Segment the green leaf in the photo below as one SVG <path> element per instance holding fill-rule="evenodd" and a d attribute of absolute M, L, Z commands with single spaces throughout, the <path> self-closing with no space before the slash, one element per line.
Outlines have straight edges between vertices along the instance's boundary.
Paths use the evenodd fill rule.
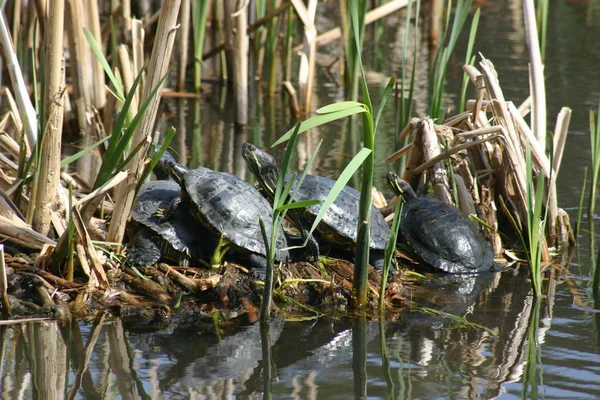
<path fill-rule="evenodd" d="M 170 127 L 167 131 L 161 146 L 158 150 L 154 155 L 150 162 L 145 169 L 144 172 L 138 182 L 138 190 L 140 184 L 146 180 L 150 173 L 156 166 L 169 146 L 175 136 L 177 131 L 174 127 Z"/>
<path fill-rule="evenodd" d="M 319 200 L 304 200 L 302 201 L 297 201 L 285 204 L 277 208 L 280 212 L 281 211 L 292 209 L 304 208 L 320 204 L 322 202 Z"/>
<path fill-rule="evenodd" d="M 106 136 L 93 144 L 82 150 L 62 160 L 61 161 L 61 168 L 63 168 L 82 157 L 86 154 L 88 153 L 95 148 L 107 141 L 112 137 L 110 136 Z"/>
<path fill-rule="evenodd" d="M 332 121 L 348 116 L 358 114 L 367 111 L 363 105 L 359 107 L 353 107 L 330 113 L 315 116 L 300 123 L 298 134 Z M 290 139 L 292 133 L 296 127 L 294 127 L 281 136 L 272 146 L 272 148 Z"/>
<path fill-rule="evenodd" d="M 359 102 L 353 101 L 344 101 L 335 103 L 319 108 L 316 112 L 318 114 L 325 114 L 339 111 L 354 107 L 361 107 L 365 104 Z"/>
<path fill-rule="evenodd" d="M 342 172 L 331 189 L 329 193 L 323 202 L 323 204 L 309 232 L 309 236 L 313 233 L 317 226 L 319 224 L 330 207 L 344 188 L 353 175 L 360 167 L 364 161 L 372 152 L 370 149 L 362 148 Z M 306 246 L 307 241 L 305 243 Z"/>
<path fill-rule="evenodd" d="M 84 28 L 84 34 L 90 46 L 96 57 L 102 66 L 105 72 L 116 89 L 119 96 L 118 99 L 124 101 L 124 94 L 123 86 L 119 84 L 111 68 L 102 51 L 101 46 L 97 42 L 92 34 L 88 29 Z"/>
<path fill-rule="evenodd" d="M 376 113 L 374 127 L 374 132 L 376 135 L 379 121 L 386 103 L 396 82 L 396 77 L 397 76 L 393 75 L 388 82 L 384 90 L 378 109 Z"/>

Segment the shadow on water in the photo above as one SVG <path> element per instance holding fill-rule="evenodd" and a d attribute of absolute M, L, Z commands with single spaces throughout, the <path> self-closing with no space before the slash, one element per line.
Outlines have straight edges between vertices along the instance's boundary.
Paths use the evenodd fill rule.
<path fill-rule="evenodd" d="M 220 337 L 191 323 L 177 324 L 176 319 L 167 330 L 137 334 L 134 326 L 126 328 L 121 320 L 108 320 L 102 316 L 89 325 L 73 323 L 61 328 L 55 323 L 33 323 L 2 330 L 1 398 L 31 397 L 60 398 L 101 398 L 118 395 L 123 398 L 185 398 L 210 394 L 222 397 L 254 398 L 270 392 L 274 397 L 308 398 L 424 398 L 444 397 L 469 398 L 491 398 L 502 394 L 502 384 L 522 381 L 522 395 L 534 399 L 542 382 L 540 377 L 542 346 L 550 319 L 545 310 L 548 303 L 534 303 L 526 276 L 516 271 L 508 272 L 477 277 L 445 276 L 420 285 L 411 301 L 412 306 L 396 321 L 368 321 L 358 318 L 351 321 L 320 319 L 310 323 L 273 320 L 266 331 L 258 324 L 231 329 L 230 334 Z M 442 314 L 423 312 L 430 308 L 441 310 Z"/>

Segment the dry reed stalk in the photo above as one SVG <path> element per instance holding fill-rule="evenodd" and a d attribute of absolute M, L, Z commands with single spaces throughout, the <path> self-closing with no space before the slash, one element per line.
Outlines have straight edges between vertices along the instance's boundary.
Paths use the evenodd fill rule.
<path fill-rule="evenodd" d="M 569 127 L 572 111 L 569 107 L 562 107 L 558 115 L 555 128 L 553 145 L 554 151 L 553 164 L 553 168 L 556 174 L 558 174 L 562 160 L 564 150 Z"/>
<path fill-rule="evenodd" d="M 236 3 L 236 10 L 231 16 L 233 25 L 237 33 L 234 36 L 233 54 L 234 92 L 236 100 L 236 123 L 245 127 L 248 123 L 248 37 L 246 33 L 247 27 L 248 14 L 247 16 L 248 1 L 244 0 L 238 0 Z"/>
<path fill-rule="evenodd" d="M 33 230 L 30 226 L 20 219 L 14 218 L 8 218 L 3 215 L 0 215 L 0 237 L 8 239 L 12 242 L 24 246 L 28 248 L 39 249 L 44 245 L 56 245 L 55 241 Z"/>
<path fill-rule="evenodd" d="M 151 137 L 155 119 L 161 96 L 157 94 L 152 100 L 135 132 L 133 139 L 134 144 L 142 143 L 142 147 L 135 155 L 127 166 L 131 171 L 126 180 L 117 187 L 115 195 L 115 206 L 108 234 L 108 241 L 121 243 L 123 239 L 126 223 L 130 214 L 135 195 L 136 184 L 143 171 L 145 158 L 150 144 L 147 139 Z M 154 44 L 149 62 L 143 99 L 149 96 L 153 88 L 157 86 L 162 78 L 166 75 L 169 65 L 177 27 L 177 21 L 181 0 L 166 0 L 163 5 L 159 20 Z"/>
<path fill-rule="evenodd" d="M 91 104 L 98 110 L 105 108 L 106 102 L 105 75 L 102 67 L 100 63 L 92 52 L 91 48 L 88 44 L 87 49 L 89 55 L 88 58 L 90 62 L 92 75 L 91 82 L 93 86 L 93 93 L 91 97 Z M 98 6 L 98 2 L 91 0 L 84 0 L 85 25 L 86 25 L 97 43 L 102 43 L 102 38 Z"/>
<path fill-rule="evenodd" d="M 317 0 L 310 0 L 307 8 L 301 0 L 292 0 L 292 3 L 298 15 L 304 26 L 304 30 L 303 48 L 301 56 L 299 76 L 298 78 L 299 84 L 299 96 L 300 102 L 304 107 L 304 112 L 308 114 L 311 110 L 311 106 L 312 88 L 314 80 L 315 62 L 316 49 L 315 42 L 317 31 L 314 22 L 316 14 Z"/>
<path fill-rule="evenodd" d="M 8 290 L 8 286 L 6 269 L 4 253 L 4 245 L 0 243 L 0 293 L 2 308 L 2 314 L 3 318 L 9 318 L 11 311 L 11 307 L 7 291 Z"/>
<path fill-rule="evenodd" d="M 12 32 L 13 46 L 14 50 L 18 48 L 18 44 L 17 39 L 18 41 L 19 32 L 21 24 L 21 10 L 22 6 L 20 0 L 15 0 L 13 6 L 13 14 L 12 18 L 13 28 Z"/>
<path fill-rule="evenodd" d="M 539 45 L 539 41 L 536 20 L 536 14 L 533 0 L 523 0 L 523 12 L 526 36 L 529 53 L 530 64 L 529 64 L 532 106 L 532 130 L 540 145 L 545 149 L 546 137 L 546 94 L 544 80 L 543 67 Z"/>
<path fill-rule="evenodd" d="M 145 30 L 144 32 L 142 21 L 138 19 L 132 19 L 132 48 L 133 70 L 136 76 L 142 69 L 144 65 L 144 42 Z M 138 93 L 136 96 L 139 102 L 141 95 L 144 91 L 145 83 L 145 77 L 143 76 L 138 87 Z"/>
<path fill-rule="evenodd" d="M 568 237 L 560 233 L 569 230 L 558 226 L 563 220 L 559 218 L 560 211 L 558 207 L 556 180 L 559 171 L 569 126 L 571 113 L 569 108 L 563 107 L 557 116 L 557 120 L 553 142 L 553 150 L 554 152 L 552 170 L 553 170 L 552 178 L 548 183 L 549 187 L 548 200 L 548 223 L 549 245 L 553 246 L 557 244 L 557 239 L 559 245 L 563 246 L 567 244 Z"/>
<path fill-rule="evenodd" d="M 126 45 L 123 44 L 118 47 L 117 55 L 119 61 L 121 76 L 126 94 L 132 89 L 137 73 L 133 68 L 133 64 L 131 62 L 128 50 Z M 136 115 L 138 111 L 138 98 L 137 93 L 133 98 L 131 103 L 130 108 L 131 115 Z"/>
<path fill-rule="evenodd" d="M 37 184 L 37 195 L 35 199 L 35 208 L 33 213 L 32 226 L 35 230 L 45 235 L 49 234 L 51 226 L 51 213 L 57 210 L 58 194 L 60 183 L 61 140 L 63 116 L 64 74 L 64 63 L 63 40 L 65 5 L 64 0 L 49 0 L 48 4 L 49 10 L 46 26 L 45 46 L 47 59 L 45 75 L 45 96 L 43 100 L 45 113 L 43 117 L 44 128 L 39 169 L 39 178 Z"/>
<path fill-rule="evenodd" d="M 290 98 L 290 106 L 291 112 L 295 119 L 299 118 L 301 113 L 298 99 L 296 91 L 291 82 L 285 80 L 282 84 L 286 90 Z"/>
<path fill-rule="evenodd" d="M 426 162 L 442 154 L 441 148 L 432 119 L 427 117 L 419 121 L 417 128 L 417 134 L 421 135 L 423 153 L 425 162 Z M 435 197 L 440 200 L 446 203 L 452 204 L 452 200 L 449 191 L 449 184 L 448 175 L 443 161 L 437 161 L 431 168 L 430 179 L 434 189 Z"/>
<path fill-rule="evenodd" d="M 110 286 L 110 282 L 109 282 L 100 259 L 93 244 L 78 210 L 74 209 L 72 214 L 77 236 L 78 236 L 79 242 L 82 246 L 86 256 L 86 258 L 91 265 L 91 270 L 89 274 L 89 284 L 95 287 L 100 287 L 105 288 Z"/>
<path fill-rule="evenodd" d="M 86 147 L 92 144 L 94 140 L 91 136 L 91 130 L 90 121 L 87 117 L 91 104 L 91 100 L 94 95 L 94 80 L 93 69 L 90 68 L 91 58 L 90 49 L 84 34 L 85 16 L 83 9 L 83 3 L 79 0 L 67 0 L 66 26 L 69 40 L 70 64 L 74 99 L 76 115 L 79 128 L 83 137 L 82 145 Z M 77 161 L 77 168 L 82 179 L 89 183 L 91 183 L 97 174 L 100 166 L 99 160 L 92 154 L 88 153 Z"/>
<path fill-rule="evenodd" d="M 443 23 L 444 10 L 445 6 L 443 0 L 432 0 L 430 3 L 430 9 L 431 13 L 430 18 L 429 43 L 430 47 L 430 54 L 435 54 L 437 48 L 439 44 L 441 28 Z"/>
<path fill-rule="evenodd" d="M 185 82 L 187 67 L 189 41 L 190 21 L 191 5 L 190 0 L 182 0 L 180 22 L 181 26 L 180 33 L 181 33 L 178 37 L 178 51 L 180 59 L 179 62 L 179 74 L 177 87 L 179 91 L 184 91 L 185 87 Z"/>
<path fill-rule="evenodd" d="M 26 136 L 29 148 L 33 148 L 37 141 L 37 119 L 36 112 L 31 102 L 18 60 L 15 52 L 13 48 L 4 13 L 0 11 L 0 49 L 13 85 L 13 89 L 15 93 L 16 102 L 19 110 L 18 114 L 24 123 Z"/>

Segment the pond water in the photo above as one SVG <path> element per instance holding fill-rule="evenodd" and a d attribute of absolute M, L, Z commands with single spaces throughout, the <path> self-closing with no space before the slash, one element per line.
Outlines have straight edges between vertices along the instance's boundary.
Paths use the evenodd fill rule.
<path fill-rule="evenodd" d="M 570 270 L 556 281 L 555 295 L 534 303 L 526 270 L 515 269 L 479 277 L 440 277 L 416 284 L 412 299 L 419 307 L 405 309 L 396 321 L 332 320 L 274 321 L 266 332 L 256 323 L 219 338 L 208 328 L 181 321 L 161 330 L 148 332 L 129 321 L 99 316 L 95 321 L 62 327 L 50 322 L 1 327 L 0 398 L 230 398 L 253 399 L 270 392 L 274 398 L 306 399 L 391 398 L 403 399 L 462 398 L 600 398 L 600 317 L 600 298 L 590 289 L 595 259 L 593 225 L 584 217 L 578 246 L 561 260 Z M 568 211 L 574 224 L 583 180 L 583 168 L 590 163 L 588 109 L 597 108 L 600 91 L 600 3 L 591 1 L 550 1 L 547 60 L 548 126 L 551 131 L 561 105 L 573 108 L 569 137 L 558 181 L 559 205 Z M 165 113 L 164 124 L 177 125 L 181 140 L 173 145 L 191 166 L 202 165 L 247 176 L 238 145 L 245 140 L 266 146 L 292 125 L 280 97 L 254 96 L 251 125 L 246 133 L 235 132 L 228 95 L 214 85 L 202 97 L 202 101 L 167 101 L 167 106 L 175 117 Z M 518 104 L 527 97 L 527 50 L 523 34 L 520 1 L 490 1 L 483 5 L 476 49 L 495 63 L 506 98 Z M 341 123 L 311 134 L 300 141 L 300 148 L 309 153 L 320 137 L 324 139 L 323 153 L 317 157 L 316 173 L 335 177 L 359 144 Z M 385 20 L 383 37 L 365 58 L 376 99 L 385 85 L 387 76 L 400 70 L 398 44 L 405 18 L 398 16 Z M 343 99 L 342 90 L 319 68 L 315 103 L 320 106 Z M 455 105 L 461 79 L 460 66 L 466 44 L 462 42 L 448 74 L 447 106 Z M 378 136 L 378 149 L 395 149 L 393 134 Z M 382 132 L 394 132 L 393 113 L 386 111 Z M 319 50 L 322 64 L 335 58 L 334 47 Z M 427 68 L 420 67 L 418 90 L 425 92 Z M 375 184 L 382 189 L 385 166 L 378 164 Z M 425 113 L 426 103 L 418 98 L 415 106 L 417 113 Z M 427 65 L 428 56 L 424 49 L 419 56 L 419 65 Z M 390 152 L 380 151 L 376 160 L 382 161 Z M 444 313 L 465 317 L 469 325 Z M 334 12 L 328 3 L 320 13 Z M 302 166 L 302 154 L 296 160 Z"/>

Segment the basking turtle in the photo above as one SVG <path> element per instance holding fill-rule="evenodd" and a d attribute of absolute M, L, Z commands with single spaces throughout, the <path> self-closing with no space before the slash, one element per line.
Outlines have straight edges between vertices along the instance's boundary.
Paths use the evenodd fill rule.
<path fill-rule="evenodd" d="M 211 244 L 210 237 L 197 222 L 190 220 L 188 214 L 178 210 L 167 220 L 162 220 L 161 211 L 167 209 L 173 200 L 180 196 L 180 186 L 172 180 L 158 180 L 148 182 L 142 185 L 133 206 L 131 216 L 133 227 L 135 232 L 125 262 L 130 265 L 136 266 L 156 264 L 162 257 L 185 265 L 210 257 Z"/>
<path fill-rule="evenodd" d="M 183 209 L 190 214 L 211 232 L 212 236 L 220 241 L 224 238 L 225 250 L 233 248 L 237 256 L 245 258 L 249 266 L 258 277 L 262 279 L 266 270 L 266 251 L 258 219 L 263 218 L 267 238 L 271 236 L 272 226 L 271 222 L 272 208 L 256 188 L 233 174 L 213 171 L 207 168 L 200 168 L 188 170 L 176 163 L 166 161 L 165 165 L 171 176 L 179 183 L 181 190 L 180 200 L 176 199 L 171 206 L 167 218 L 173 213 Z M 280 226 L 277 231 L 275 261 L 287 261 L 289 257 L 288 251 L 280 250 L 288 246 L 287 239 Z"/>
<path fill-rule="evenodd" d="M 423 197 L 417 197 L 414 191 L 406 181 L 399 178 L 396 174 L 389 172 L 386 178 L 393 192 L 403 199 L 404 203 L 400 224 L 400 232 L 414 252 L 426 262 L 436 268 L 449 273 L 457 274 L 489 271 L 494 268 L 494 254 L 491 246 L 464 215 L 455 207 L 443 202 Z"/>
<path fill-rule="evenodd" d="M 317 226 L 317 241 L 322 244 L 329 244 L 346 251 L 354 251 L 356 247 L 360 192 L 346 185 Z M 278 167 L 275 160 L 271 155 L 251 143 L 243 143 L 242 148 L 242 154 L 250 169 L 257 178 L 266 195 L 272 200 L 279 175 Z M 391 232 L 383 216 L 376 208 L 372 206 L 370 229 L 370 262 L 376 269 L 383 269 L 385 249 L 389 241 Z M 300 187 L 297 191 L 294 200 L 298 201 L 311 200 L 319 200 L 324 201 L 334 184 L 335 180 L 315 175 L 306 175 Z M 305 208 L 296 218 L 300 221 L 294 221 L 302 231 L 307 225 L 311 227 L 322 206 L 318 204 Z"/>

